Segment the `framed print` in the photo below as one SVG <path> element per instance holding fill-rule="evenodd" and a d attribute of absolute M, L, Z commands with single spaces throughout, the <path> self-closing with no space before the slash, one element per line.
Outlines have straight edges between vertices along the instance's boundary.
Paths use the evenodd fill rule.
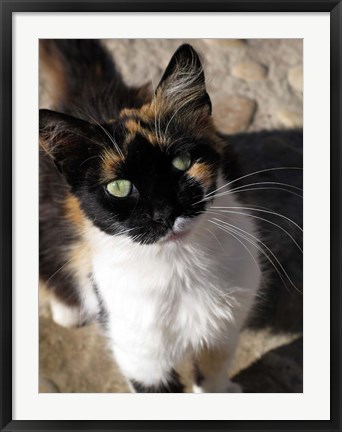
<path fill-rule="evenodd" d="M 112 430 L 139 429 L 309 430 L 341 431 L 340 416 L 340 221 L 341 5 L 339 1 L 313 2 L 100 2 L 2 2 L 2 81 L 1 308 L 1 430 Z"/>

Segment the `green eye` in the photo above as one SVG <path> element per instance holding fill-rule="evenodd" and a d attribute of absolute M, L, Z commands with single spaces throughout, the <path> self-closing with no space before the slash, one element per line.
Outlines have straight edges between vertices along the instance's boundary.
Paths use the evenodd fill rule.
<path fill-rule="evenodd" d="M 108 183 L 106 187 L 108 192 L 112 195 L 119 198 L 123 198 L 128 196 L 131 192 L 132 188 L 132 184 L 130 181 L 122 179 L 118 179 L 120 180 L 115 180 Z"/>
<path fill-rule="evenodd" d="M 172 160 L 172 165 L 177 169 L 183 171 L 185 171 L 190 167 L 191 163 L 191 157 L 189 153 L 184 153 L 176 157 Z"/>

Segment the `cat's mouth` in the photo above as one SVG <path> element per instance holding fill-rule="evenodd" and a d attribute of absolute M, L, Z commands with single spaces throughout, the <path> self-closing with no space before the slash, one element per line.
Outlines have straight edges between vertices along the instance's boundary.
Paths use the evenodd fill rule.
<path fill-rule="evenodd" d="M 136 242 L 147 245 L 150 244 L 155 244 L 164 245 L 168 243 L 170 244 L 175 242 L 179 242 L 187 240 L 191 233 L 198 220 L 199 215 L 195 216 L 197 217 L 192 216 L 192 217 L 185 216 L 177 217 L 173 225 L 166 226 L 166 224 L 155 224 L 151 227 L 144 227 L 143 231 L 137 233 L 136 230 L 131 233 L 133 241 Z"/>
<path fill-rule="evenodd" d="M 171 230 L 164 236 L 160 239 L 161 244 L 162 243 L 180 241 L 184 240 L 189 234 L 194 223 L 194 218 L 182 217 L 178 217 L 175 222 Z"/>

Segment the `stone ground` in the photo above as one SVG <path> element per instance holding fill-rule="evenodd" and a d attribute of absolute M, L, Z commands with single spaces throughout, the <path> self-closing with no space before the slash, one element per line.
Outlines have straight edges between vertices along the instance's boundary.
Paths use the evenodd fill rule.
<path fill-rule="evenodd" d="M 303 46 L 301 39 L 236 40 L 198 40 L 188 41 L 201 53 L 204 60 L 208 90 L 213 104 L 213 116 L 219 128 L 239 153 L 244 173 L 276 167 L 302 167 Z M 273 226 L 258 219 L 259 229 L 266 246 L 272 251 L 288 274 L 293 283 L 282 277 L 266 262 L 264 264 L 268 282 L 262 288 L 259 302 L 254 313 L 242 333 L 235 361 L 230 373 L 234 380 L 242 384 L 245 392 L 302 392 L 303 383 L 302 374 L 303 343 L 302 334 L 302 257 L 294 243 L 283 230 L 287 230 L 299 245 L 302 241 L 300 231 L 286 219 L 278 216 L 256 213 L 272 221 Z M 51 321 L 46 292 L 40 288 L 40 392 L 128 392 L 127 387 L 115 364 L 107 352 L 106 345 L 95 324 L 78 329 L 64 329 Z M 109 47 L 127 83 L 134 85 L 142 84 L 152 79 L 157 83 L 173 52 L 184 40 L 108 40 L 104 43 Z M 302 199 L 296 195 L 302 186 L 302 173 L 298 170 L 275 170 L 244 179 L 245 183 L 272 182 L 293 184 L 292 194 L 283 190 L 254 190 L 241 194 L 249 205 L 254 204 L 281 214 L 302 225 Z M 49 88 L 42 69 L 41 78 L 41 107 L 49 108 Z M 191 373 L 189 364 L 185 363 L 180 370 L 184 381 L 189 384 Z M 281 225 L 280 229 L 273 224 Z"/>

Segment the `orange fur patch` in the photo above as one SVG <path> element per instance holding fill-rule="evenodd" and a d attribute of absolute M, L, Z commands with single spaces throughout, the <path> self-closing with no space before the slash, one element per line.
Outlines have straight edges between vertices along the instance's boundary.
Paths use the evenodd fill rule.
<path fill-rule="evenodd" d="M 73 244 L 73 245 L 69 251 L 69 256 L 68 267 L 72 274 L 78 276 L 78 280 L 82 281 L 87 279 L 88 275 L 91 271 L 91 259 L 90 248 L 88 244 L 85 240 L 81 240 Z"/>
<path fill-rule="evenodd" d="M 124 123 L 125 128 L 131 133 L 135 133 L 140 132 L 142 128 L 141 128 L 139 123 L 134 121 L 132 118 Z"/>
<path fill-rule="evenodd" d="M 65 200 L 64 205 L 65 211 L 66 211 L 65 215 L 68 220 L 74 224 L 77 228 L 81 229 L 83 226 L 85 221 L 85 217 L 83 211 L 80 206 L 78 199 L 74 196 L 70 194 L 69 194 Z"/>
<path fill-rule="evenodd" d="M 74 242 L 68 247 L 67 256 L 67 266 L 72 275 L 77 275 L 78 280 L 82 281 L 87 279 L 88 275 L 91 271 L 90 250 L 89 246 L 86 240 L 82 238 L 82 234 L 87 230 L 90 223 L 85 216 L 78 200 L 75 196 L 69 194 L 65 200 L 64 206 L 66 211 L 65 215 L 68 221 L 72 223 L 76 227 L 76 231 L 80 236 L 80 238 Z"/>
<path fill-rule="evenodd" d="M 124 123 L 124 125 L 128 132 L 124 144 L 127 146 L 134 138 L 138 134 L 142 135 L 145 138 L 153 145 L 158 145 L 163 140 L 158 140 L 156 135 L 151 131 L 147 129 L 142 127 L 140 123 L 140 120 L 146 123 L 150 123 L 150 118 L 145 115 L 140 115 L 142 114 L 141 110 L 128 110 L 126 109 L 121 112 L 122 117 L 127 115 L 134 116 Z"/>
<path fill-rule="evenodd" d="M 121 156 L 117 154 L 114 150 L 106 149 L 102 152 L 101 157 L 101 176 L 104 182 L 107 182 L 112 180 L 115 178 L 116 172 L 118 166 L 122 161 L 123 160 Z"/>
<path fill-rule="evenodd" d="M 145 104 L 139 109 L 125 109 L 121 111 L 120 116 L 122 118 L 129 117 L 124 124 L 129 132 L 126 138 L 125 145 L 129 144 L 130 141 L 134 139 L 135 134 L 140 133 L 154 145 L 167 146 L 171 143 L 172 137 L 164 135 L 168 128 L 165 124 L 169 125 L 170 123 L 175 121 L 182 122 L 189 131 L 196 136 L 205 137 L 214 143 L 215 148 L 220 151 L 220 141 L 216 135 L 216 129 L 211 116 L 208 114 L 207 109 L 203 110 L 196 110 L 195 114 L 193 110 L 188 110 L 179 111 L 179 107 L 188 105 L 183 102 L 175 105 L 171 102 L 165 99 L 160 89 L 151 101 Z M 142 127 L 140 121 L 149 124 L 159 132 L 155 133 Z M 164 123 L 164 128 L 160 127 L 160 123 Z M 175 115 L 179 112 L 179 116 Z"/>
<path fill-rule="evenodd" d="M 213 174 L 211 165 L 204 163 L 195 163 L 187 172 L 188 175 L 194 178 L 199 182 L 203 184 L 205 187 L 209 187 L 211 185 L 212 181 L 212 176 Z"/>

